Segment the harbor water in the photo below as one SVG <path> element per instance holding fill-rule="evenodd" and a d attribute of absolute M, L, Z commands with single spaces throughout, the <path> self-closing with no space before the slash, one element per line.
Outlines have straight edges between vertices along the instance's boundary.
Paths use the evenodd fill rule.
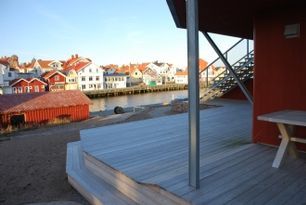
<path fill-rule="evenodd" d="M 124 108 L 129 107 L 135 107 L 143 105 L 155 104 L 160 103 L 169 103 L 173 100 L 176 99 L 187 98 L 188 92 L 187 90 L 181 90 L 177 91 L 159 92 L 141 94 L 133 95 L 128 95 L 112 97 L 100 98 L 92 99 L 92 105 L 90 105 L 90 112 L 95 112 L 109 110 L 113 110 L 115 106 L 120 106 Z"/>

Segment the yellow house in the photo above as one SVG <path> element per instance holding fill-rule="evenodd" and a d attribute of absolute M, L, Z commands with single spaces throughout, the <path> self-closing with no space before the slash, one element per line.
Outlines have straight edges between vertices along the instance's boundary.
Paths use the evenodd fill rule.
<path fill-rule="evenodd" d="M 77 82 L 78 76 L 75 70 L 73 69 L 72 69 L 66 72 L 66 79 L 65 90 L 77 90 L 78 88 L 78 84 Z"/>
<path fill-rule="evenodd" d="M 132 71 L 131 69 L 130 77 L 136 79 L 142 79 L 143 77 L 143 75 L 141 71 L 136 67 L 135 68 L 134 67 Z"/>

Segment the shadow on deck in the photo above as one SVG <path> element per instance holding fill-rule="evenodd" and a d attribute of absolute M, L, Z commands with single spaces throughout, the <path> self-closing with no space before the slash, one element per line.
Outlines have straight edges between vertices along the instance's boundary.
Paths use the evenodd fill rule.
<path fill-rule="evenodd" d="M 276 149 L 251 143 L 251 107 L 247 102 L 224 100 L 218 100 L 213 102 L 222 106 L 201 111 L 200 116 L 201 121 L 200 148 L 201 164 L 200 168 L 201 186 L 200 190 L 195 190 L 188 185 L 188 114 L 182 114 L 86 130 L 81 131 L 81 142 L 68 144 L 67 161 L 67 171 L 70 183 L 77 189 L 93 204 L 222 204 L 226 203 L 239 204 L 261 204 L 265 203 L 276 204 L 296 204 L 306 201 L 306 163 L 304 159 L 294 160 L 288 159 L 284 167 L 280 169 L 271 168 Z"/>

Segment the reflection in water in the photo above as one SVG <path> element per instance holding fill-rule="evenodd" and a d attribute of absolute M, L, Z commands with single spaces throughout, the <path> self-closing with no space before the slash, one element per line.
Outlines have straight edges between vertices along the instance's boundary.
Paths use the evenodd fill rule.
<path fill-rule="evenodd" d="M 177 98 L 186 98 L 188 93 L 187 90 L 183 90 L 185 91 L 176 91 L 164 92 L 150 93 L 134 95 L 119 96 L 113 97 L 102 98 L 92 99 L 92 103 L 93 103 L 90 107 L 90 112 L 102 111 L 107 110 L 111 110 L 115 107 L 117 106 L 126 107 L 132 107 L 136 106 L 152 104 L 161 103 L 168 103 Z"/>

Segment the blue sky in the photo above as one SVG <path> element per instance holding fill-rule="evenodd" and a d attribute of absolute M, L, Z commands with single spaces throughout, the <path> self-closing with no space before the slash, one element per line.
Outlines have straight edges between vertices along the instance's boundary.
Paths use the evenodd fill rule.
<path fill-rule="evenodd" d="M 18 54 L 21 62 L 30 61 L 33 57 L 43 59 L 53 59 L 64 60 L 68 58 L 73 54 L 77 53 L 82 56 L 90 58 L 99 65 L 112 63 L 117 64 L 144 62 L 158 60 L 173 63 L 179 66 L 185 66 L 187 57 L 186 40 L 186 30 L 176 28 L 170 12 L 167 5 L 166 0 L 1 0 L 0 25 L 1 29 L 0 46 L 0 56 L 9 56 L 13 54 Z M 216 55 L 201 35 L 200 38 L 200 57 L 212 62 Z M 219 46 L 224 50 L 231 46 L 238 39 L 214 35 L 213 37 Z"/>

